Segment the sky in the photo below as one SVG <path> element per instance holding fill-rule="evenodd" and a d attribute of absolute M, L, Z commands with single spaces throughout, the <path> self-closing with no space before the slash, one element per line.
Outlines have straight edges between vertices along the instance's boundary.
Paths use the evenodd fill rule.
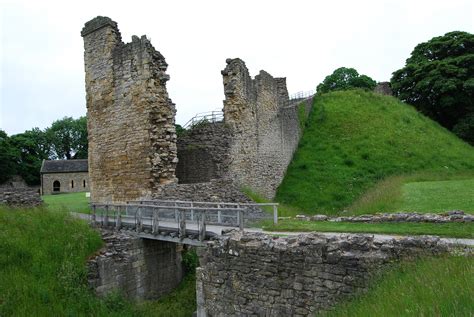
<path fill-rule="evenodd" d="M 227 58 L 242 58 L 253 77 L 262 69 L 277 77 L 286 77 L 289 93 L 312 90 L 338 67 L 351 67 L 377 81 L 388 81 L 395 70 L 402 68 L 416 45 L 455 30 L 474 32 L 474 1 L 454 0 L 445 1 L 403 0 L 314 1 L 308 0 L 249 0 L 229 1 L 225 0 L 111 1 L 90 0 L 74 1 L 18 1 L 0 0 L 0 128 L 10 136 L 37 127 L 44 129 L 54 121 L 67 116 L 75 118 L 86 115 L 83 51 L 83 42 L 80 33 L 84 23 L 99 15 L 107 16 L 117 22 L 124 42 L 130 42 L 132 35 L 147 35 L 156 49 L 164 55 L 169 66 L 167 72 L 171 78 L 167 85 L 168 92 L 177 109 L 176 123 L 184 124 L 197 113 L 222 109 L 224 96 L 221 70 L 225 68 Z"/>

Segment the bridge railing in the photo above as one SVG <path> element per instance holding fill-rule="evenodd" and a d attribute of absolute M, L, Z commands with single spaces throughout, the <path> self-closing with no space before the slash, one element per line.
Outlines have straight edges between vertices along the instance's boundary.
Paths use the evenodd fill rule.
<path fill-rule="evenodd" d="M 197 207 L 160 205 L 143 203 L 139 204 L 130 203 L 126 204 L 92 203 L 92 207 L 91 222 L 106 227 L 114 227 L 119 230 L 124 227 L 128 227 L 134 230 L 138 233 L 151 234 L 155 236 L 161 235 L 163 239 L 167 236 L 174 238 L 177 230 L 177 238 L 182 241 L 187 238 L 190 241 L 197 238 L 200 242 L 204 241 L 207 236 L 213 235 L 206 231 L 206 225 L 216 224 L 223 226 L 237 227 L 242 231 L 244 227 L 244 213 L 245 209 L 232 206 L 223 206 L 218 208 L 210 207 Z M 187 228 L 186 223 L 196 225 L 196 229 Z M 217 222 L 210 217 L 211 214 L 217 214 Z M 223 221 L 224 217 L 231 218 L 231 220 Z"/>
<path fill-rule="evenodd" d="M 183 200 L 138 200 L 126 202 L 129 204 L 147 204 L 169 206 L 201 207 L 207 207 L 216 208 L 217 212 L 218 222 L 220 222 L 220 217 L 222 208 L 242 208 L 246 209 L 254 207 L 254 208 L 271 207 L 273 215 L 273 220 L 274 224 L 278 224 L 278 203 L 240 203 L 218 202 L 187 201 Z"/>

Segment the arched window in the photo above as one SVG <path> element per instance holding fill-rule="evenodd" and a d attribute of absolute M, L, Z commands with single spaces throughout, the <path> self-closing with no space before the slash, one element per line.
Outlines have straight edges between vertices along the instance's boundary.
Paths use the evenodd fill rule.
<path fill-rule="evenodd" d="M 71 188 L 74 188 L 74 182 L 75 181 L 71 180 Z"/>
<path fill-rule="evenodd" d="M 53 192 L 60 192 L 60 182 L 57 180 L 56 179 L 53 183 Z"/>
<path fill-rule="evenodd" d="M 86 182 L 87 181 L 83 180 L 83 188 L 87 187 L 86 186 Z"/>

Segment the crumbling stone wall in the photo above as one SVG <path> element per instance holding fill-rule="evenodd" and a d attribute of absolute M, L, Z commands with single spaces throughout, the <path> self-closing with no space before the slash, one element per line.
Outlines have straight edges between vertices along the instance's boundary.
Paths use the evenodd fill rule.
<path fill-rule="evenodd" d="M 225 178 L 231 159 L 229 150 L 232 139 L 231 130 L 222 122 L 199 124 L 186 131 L 178 137 L 177 144 L 177 153 L 179 161 L 177 165 L 176 174 L 180 184 L 209 182 L 213 179 Z"/>
<path fill-rule="evenodd" d="M 244 62 L 238 59 L 228 59 L 226 68 L 222 72 L 223 76 L 225 97 L 224 106 L 224 122 L 232 128 L 233 138 L 230 151 L 232 160 L 229 166 L 228 177 L 236 181 L 238 185 L 246 186 L 270 199 L 275 195 L 276 190 L 283 178 L 287 167 L 297 146 L 301 133 L 299 127 L 297 108 L 289 105 L 289 100 L 285 78 L 275 78 L 265 71 L 260 71 L 259 75 L 252 79 Z"/>
<path fill-rule="evenodd" d="M 274 237 L 262 234 L 233 232 L 219 240 L 209 242 L 207 249 L 200 256 L 201 267 L 197 269 L 197 292 L 198 316 L 313 316 L 323 310 L 330 308 L 343 299 L 366 289 L 370 280 L 383 266 L 391 261 L 408 256 L 416 256 L 424 254 L 439 254 L 447 251 L 447 247 L 436 238 L 422 237 L 407 237 L 396 239 L 376 240 L 373 236 L 354 234 L 330 237 L 316 234 L 306 234 L 295 237 Z"/>
<path fill-rule="evenodd" d="M 12 206 L 26 206 L 30 207 L 37 206 L 42 204 L 42 200 L 40 196 L 40 188 L 37 186 L 28 186 L 23 179 L 19 176 L 15 176 L 10 179 L 2 184 L 0 184 L 0 202 Z"/>
<path fill-rule="evenodd" d="M 123 44 L 116 22 L 106 17 L 98 17 L 86 23 L 81 33 L 84 39 L 88 127 L 89 139 L 89 165 L 91 200 L 98 202 L 120 202 L 148 197 L 162 185 L 176 182 L 175 171 L 177 161 L 176 136 L 174 123 L 175 107 L 168 97 L 166 86 L 169 77 L 166 73 L 167 64 L 164 58 L 151 44 L 145 36 L 139 38 L 133 35 L 131 43 Z"/>
<path fill-rule="evenodd" d="M 182 246 L 174 243 L 155 240 L 140 239 L 129 232 L 117 231 L 102 229 L 101 233 L 105 244 L 98 255 L 88 261 L 88 277 L 89 285 L 101 296 L 114 292 L 119 292 L 130 299 L 155 299 L 170 292 L 177 287 L 184 275 L 181 258 Z"/>
<path fill-rule="evenodd" d="M 374 87 L 374 92 L 384 95 L 392 96 L 393 95 L 393 91 L 392 91 L 390 82 L 378 82 L 375 88 Z"/>

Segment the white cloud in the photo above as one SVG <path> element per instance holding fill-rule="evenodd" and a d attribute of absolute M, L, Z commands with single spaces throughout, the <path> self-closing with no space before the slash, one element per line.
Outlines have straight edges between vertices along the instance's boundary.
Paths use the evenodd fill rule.
<path fill-rule="evenodd" d="M 167 59 L 171 79 L 168 84 L 169 93 L 178 108 L 177 123 L 184 123 L 196 113 L 221 108 L 224 97 L 220 72 L 225 66 L 225 58 L 239 57 L 245 60 L 252 76 L 262 68 L 275 76 L 287 77 L 289 92 L 312 89 L 338 66 L 353 67 L 379 81 L 389 80 L 392 72 L 402 67 L 416 44 L 457 29 L 472 32 L 474 18 L 472 1 L 455 0 L 449 1 L 309 1 L 210 1 L 97 1 L 12 1 L 2 3 L 0 57 L 1 61 L 0 128 L 13 135 L 36 126 L 44 128 L 57 119 L 67 116 L 77 117 L 86 114 L 81 30 L 85 22 L 98 15 L 106 15 L 118 22 L 124 41 L 129 42 L 132 35 L 147 35 L 155 46 Z"/>

